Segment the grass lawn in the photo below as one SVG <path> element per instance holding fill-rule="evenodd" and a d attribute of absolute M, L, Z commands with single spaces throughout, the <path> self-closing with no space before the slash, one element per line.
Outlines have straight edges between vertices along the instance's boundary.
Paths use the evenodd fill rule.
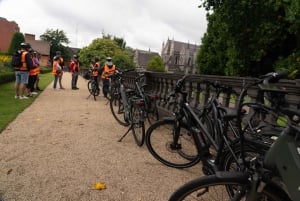
<path fill-rule="evenodd" d="M 14 99 L 15 92 L 14 94 L 14 82 L 9 82 L 11 83 L 0 84 L 0 132 L 2 132 L 8 124 L 16 118 L 19 113 L 20 113 L 32 103 L 39 94 L 34 96 L 35 97 L 25 100 Z M 51 73 L 47 73 L 45 74 L 41 74 L 40 76 L 40 80 L 39 87 L 42 89 L 46 88 L 53 80 L 53 77 Z"/>

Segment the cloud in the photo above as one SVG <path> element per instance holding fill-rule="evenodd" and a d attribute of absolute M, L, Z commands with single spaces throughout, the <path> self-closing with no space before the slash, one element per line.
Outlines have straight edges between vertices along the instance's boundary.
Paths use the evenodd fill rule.
<path fill-rule="evenodd" d="M 54 2 L 50 0 L 29 0 L 25 1 L 13 0 L 0 0 L 0 10 L 1 16 L 17 22 L 22 32 L 30 33 L 34 34 L 38 37 L 48 29 L 59 29 L 65 31 L 67 36 L 71 42 L 70 46 L 81 47 L 89 45 L 93 39 L 102 37 L 102 33 L 113 35 L 119 37 L 123 37 L 129 47 L 141 49 L 149 49 L 159 52 L 161 51 L 161 44 L 169 38 L 185 42 L 200 43 L 202 37 L 206 30 L 206 26 L 205 11 L 198 8 L 199 0 L 180 1 L 166 0 L 163 1 L 159 0 L 128 0 L 124 1 L 116 0 L 87 0 L 81 1 L 79 0 Z M 18 4 L 17 8 L 14 4 Z"/>

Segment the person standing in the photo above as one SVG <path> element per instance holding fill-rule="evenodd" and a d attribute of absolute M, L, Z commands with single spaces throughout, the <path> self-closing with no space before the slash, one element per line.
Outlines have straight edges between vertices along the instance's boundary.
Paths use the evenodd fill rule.
<path fill-rule="evenodd" d="M 39 66 L 39 61 L 35 59 L 34 54 L 34 50 L 31 49 L 29 52 L 30 52 L 30 54 L 32 61 L 33 66 L 29 71 L 29 76 L 27 88 L 28 90 L 28 97 L 32 97 L 34 95 L 38 93 L 34 91 L 34 85 L 36 81 L 37 75 L 37 69 Z"/>
<path fill-rule="evenodd" d="M 28 51 L 31 47 L 29 43 L 23 42 L 20 44 L 21 48 L 21 66 L 17 67 L 15 67 L 15 74 L 16 78 L 15 83 L 15 98 L 22 99 L 28 99 L 27 95 L 26 97 L 25 95 L 25 91 L 27 87 L 29 76 L 29 71 L 32 67 L 33 66 L 31 57 Z"/>
<path fill-rule="evenodd" d="M 60 89 L 65 89 L 62 85 L 62 81 L 64 66 L 64 60 L 61 54 L 61 51 L 56 51 L 56 56 L 59 57 L 59 64 L 62 69 L 60 74 L 59 75 L 58 79 L 60 87 Z"/>
<path fill-rule="evenodd" d="M 100 68 L 101 64 L 100 66 L 100 61 L 99 57 L 96 56 L 94 59 L 94 63 L 92 67 L 92 75 L 97 87 L 97 90 L 100 91 L 99 84 L 99 74 Z"/>
<path fill-rule="evenodd" d="M 111 57 L 107 57 L 106 60 L 104 67 L 100 70 L 101 77 L 103 86 L 103 93 L 104 97 L 108 98 L 107 97 L 107 96 L 109 88 L 109 75 L 110 75 L 114 74 L 116 70 L 116 66 L 112 63 L 112 59 Z"/>
<path fill-rule="evenodd" d="M 40 54 L 38 52 L 34 51 L 33 54 L 33 62 L 37 64 L 36 72 L 37 74 L 35 84 L 35 90 L 38 91 L 43 91 L 39 88 L 40 74 Z"/>
<path fill-rule="evenodd" d="M 77 87 L 77 83 L 80 70 L 80 67 L 79 56 L 75 54 L 74 56 L 73 54 L 73 58 L 70 64 L 70 71 L 72 75 L 71 88 L 73 90 L 78 90 L 79 88 Z"/>
<path fill-rule="evenodd" d="M 59 59 L 60 60 L 58 56 L 54 56 L 53 61 L 52 69 L 52 73 L 54 76 L 53 89 L 56 90 L 57 90 L 57 83 L 59 79 L 59 77 L 62 71 L 62 66 L 61 68 L 60 63 Z"/>

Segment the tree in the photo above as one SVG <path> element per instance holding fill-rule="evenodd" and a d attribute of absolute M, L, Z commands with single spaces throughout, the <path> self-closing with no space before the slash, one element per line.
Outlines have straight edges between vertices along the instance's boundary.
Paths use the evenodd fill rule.
<path fill-rule="evenodd" d="M 153 56 L 149 61 L 147 65 L 147 70 L 150 71 L 165 72 L 165 67 L 163 61 L 160 56 L 156 55 L 157 56 Z"/>
<path fill-rule="evenodd" d="M 25 38 L 23 34 L 19 32 L 15 32 L 12 39 L 8 52 L 9 54 L 13 54 L 15 51 L 20 49 L 20 44 L 25 41 Z"/>
<path fill-rule="evenodd" d="M 202 45 L 198 55 L 197 62 L 201 72 L 216 73 L 210 71 L 213 66 L 217 65 L 217 73 L 229 75 L 237 75 L 241 76 L 250 75 L 256 76 L 267 72 L 272 71 L 276 68 L 277 62 L 293 55 L 298 55 L 300 48 L 300 32 L 298 31 L 300 26 L 300 4 L 299 0 L 270 0 L 262 1 L 240 0 L 223 1 L 217 0 L 202 0 L 202 6 L 208 11 L 208 27 L 207 34 L 202 40 Z M 297 62 L 294 56 L 291 60 Z M 222 67 L 224 72 L 219 72 Z"/>
<path fill-rule="evenodd" d="M 102 38 L 98 38 L 93 40 L 91 44 L 81 49 L 79 53 L 80 59 L 81 62 L 83 66 L 88 66 L 92 63 L 95 56 L 99 56 L 101 65 L 105 64 L 106 57 L 112 57 L 113 61 L 114 64 L 119 68 L 132 68 L 134 67 L 133 60 L 130 53 L 126 49 L 122 49 L 116 41 L 110 38 L 106 37 Z"/>
<path fill-rule="evenodd" d="M 56 51 L 61 51 L 63 57 L 66 59 L 70 58 L 69 52 L 68 51 L 65 45 L 69 44 L 70 42 L 66 35 L 64 31 L 56 29 L 56 30 L 51 29 L 47 29 L 45 33 L 40 36 L 40 39 L 46 41 L 50 42 L 50 57 L 52 58 L 56 55 Z"/>

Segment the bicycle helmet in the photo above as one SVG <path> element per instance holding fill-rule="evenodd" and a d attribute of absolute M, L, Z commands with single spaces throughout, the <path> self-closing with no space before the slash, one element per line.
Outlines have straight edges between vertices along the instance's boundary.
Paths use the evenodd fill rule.
<path fill-rule="evenodd" d="M 61 55 L 61 51 L 56 51 L 56 55 Z"/>
<path fill-rule="evenodd" d="M 60 59 L 60 57 L 58 56 L 54 56 L 53 59 L 54 60 L 56 61 Z"/>
<path fill-rule="evenodd" d="M 26 42 L 23 42 L 20 44 L 21 48 L 28 50 L 30 47 L 31 49 L 31 45 L 30 44 Z"/>
<path fill-rule="evenodd" d="M 74 54 L 73 57 L 74 59 L 78 59 L 80 57 L 76 54 Z"/>
<path fill-rule="evenodd" d="M 112 58 L 111 57 L 107 57 L 106 59 L 106 63 L 108 67 L 112 67 L 113 63 L 112 65 Z"/>
<path fill-rule="evenodd" d="M 97 56 L 95 56 L 94 59 L 95 63 L 96 62 L 100 61 L 99 57 Z"/>

